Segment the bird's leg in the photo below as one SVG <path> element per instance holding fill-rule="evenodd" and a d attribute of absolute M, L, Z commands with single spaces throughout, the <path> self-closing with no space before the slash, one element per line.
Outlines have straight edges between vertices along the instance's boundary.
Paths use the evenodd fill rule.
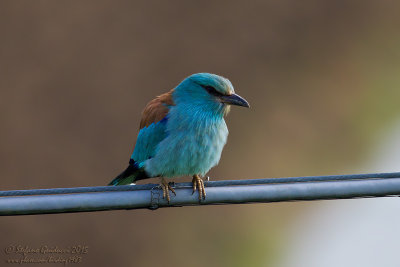
<path fill-rule="evenodd" d="M 197 189 L 199 193 L 199 199 L 201 202 L 201 199 L 205 199 L 206 195 L 204 186 L 204 182 L 199 175 L 194 175 L 192 181 L 193 186 L 193 190 L 192 195 L 196 190 Z"/>
<path fill-rule="evenodd" d="M 162 177 L 161 176 L 161 181 L 160 185 L 163 191 L 163 199 L 167 198 L 168 204 L 170 201 L 169 189 L 176 197 L 176 193 L 175 190 L 171 187 L 170 183 L 169 183 Z"/>

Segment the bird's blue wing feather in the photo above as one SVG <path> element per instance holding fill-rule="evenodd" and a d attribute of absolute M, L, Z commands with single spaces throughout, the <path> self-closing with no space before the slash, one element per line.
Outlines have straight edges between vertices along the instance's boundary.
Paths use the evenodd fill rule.
<path fill-rule="evenodd" d="M 135 147 L 133 152 L 131 158 L 132 159 L 140 164 L 146 160 L 155 156 L 157 146 L 162 140 L 166 138 L 167 134 L 166 129 L 167 129 L 166 125 L 168 121 L 168 117 L 167 116 L 157 123 L 153 123 L 146 127 L 142 128 L 139 132 Z"/>

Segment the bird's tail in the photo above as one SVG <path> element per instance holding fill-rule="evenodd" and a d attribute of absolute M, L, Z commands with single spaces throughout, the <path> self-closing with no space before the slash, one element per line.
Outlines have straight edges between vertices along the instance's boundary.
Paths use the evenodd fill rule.
<path fill-rule="evenodd" d="M 124 171 L 111 181 L 108 185 L 126 185 L 132 183 L 133 183 L 138 180 L 149 178 L 146 173 L 144 169 L 145 168 L 140 168 L 137 163 L 133 160 L 131 159 L 128 166 Z"/>

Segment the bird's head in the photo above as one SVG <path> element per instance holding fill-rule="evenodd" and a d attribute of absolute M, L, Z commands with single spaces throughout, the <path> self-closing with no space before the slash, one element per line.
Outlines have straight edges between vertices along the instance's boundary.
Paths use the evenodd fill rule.
<path fill-rule="evenodd" d="M 182 103 L 185 104 L 198 105 L 216 112 L 220 112 L 223 114 L 227 114 L 231 105 L 234 105 L 246 107 L 250 107 L 248 102 L 243 98 L 236 94 L 230 81 L 224 77 L 208 73 L 197 73 L 188 77 L 179 84 L 175 89 L 174 96 L 176 104 Z"/>

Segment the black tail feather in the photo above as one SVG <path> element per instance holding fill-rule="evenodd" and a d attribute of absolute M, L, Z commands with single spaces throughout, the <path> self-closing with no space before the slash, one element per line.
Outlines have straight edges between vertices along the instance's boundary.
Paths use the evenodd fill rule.
<path fill-rule="evenodd" d="M 133 160 L 131 159 L 127 168 L 120 174 L 107 185 L 126 185 L 132 183 L 133 183 L 138 180 L 149 178 L 144 170 L 144 168 L 138 168 L 138 164 Z"/>

